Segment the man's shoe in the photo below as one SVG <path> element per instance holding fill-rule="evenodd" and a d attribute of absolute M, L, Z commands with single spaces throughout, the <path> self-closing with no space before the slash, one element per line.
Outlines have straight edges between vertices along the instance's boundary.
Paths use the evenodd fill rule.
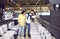
<path fill-rule="evenodd" d="M 31 36 L 32 35 L 28 34 L 28 37 L 31 38 Z"/>

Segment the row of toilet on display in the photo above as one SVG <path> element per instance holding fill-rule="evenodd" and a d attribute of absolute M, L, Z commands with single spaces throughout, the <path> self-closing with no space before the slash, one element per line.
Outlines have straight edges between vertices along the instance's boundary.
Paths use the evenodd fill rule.
<path fill-rule="evenodd" d="M 0 39 L 16 39 L 18 34 L 18 27 L 14 26 L 14 21 L 12 21 L 8 24 L 5 24 L 1 26 L 0 27 Z"/>
<path fill-rule="evenodd" d="M 39 31 L 38 29 L 41 39 L 57 39 L 55 37 L 51 35 L 51 34 L 46 28 L 41 25 L 41 26 L 38 27 Z"/>
<path fill-rule="evenodd" d="M 42 13 L 39 13 L 36 15 L 39 22 L 40 24 L 38 25 L 38 32 L 39 32 L 41 39 L 57 39 L 54 36 L 52 36 L 51 32 L 49 30 L 47 30 L 47 28 L 44 27 L 42 24 L 42 19 L 40 18 L 40 15 L 44 15 L 44 16 L 50 16 L 50 12 L 42 12 Z M 45 13 L 45 14 L 44 14 Z M 49 23 L 48 23 L 49 24 Z M 48 26 L 47 27 L 48 27 Z"/>

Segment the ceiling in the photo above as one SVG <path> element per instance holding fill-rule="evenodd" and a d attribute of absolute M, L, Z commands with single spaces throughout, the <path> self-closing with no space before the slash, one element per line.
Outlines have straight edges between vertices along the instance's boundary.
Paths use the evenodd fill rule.
<path fill-rule="evenodd" d="M 60 0 L 0 0 L 0 8 L 4 8 L 3 9 L 8 7 L 12 7 L 13 10 L 19 10 L 20 7 L 37 7 L 35 6 L 39 7 L 38 6 L 40 7 L 42 5 L 52 4 L 53 5 L 55 3 L 60 3 Z"/>
<path fill-rule="evenodd" d="M 8 5 L 14 7 L 19 6 L 19 4 L 22 8 L 23 5 L 24 7 L 27 6 L 36 6 L 37 4 L 37 6 L 42 4 L 43 5 L 48 4 L 50 1 L 51 4 L 56 3 L 60 3 L 60 0 L 0 0 L 0 7 L 2 7 L 2 5 Z"/>
<path fill-rule="evenodd" d="M 41 5 L 45 5 L 49 3 L 49 0 L 0 0 L 0 8 L 3 8 L 14 7 L 11 9 L 15 10 L 19 10 L 19 7 L 33 7 L 37 6 L 37 7 Z"/>
<path fill-rule="evenodd" d="M 47 4 L 49 2 L 46 0 L 12 0 L 15 2 L 21 5 L 21 6 L 26 5 L 37 5 L 35 4 L 40 5 L 42 3 L 43 4 Z"/>
<path fill-rule="evenodd" d="M 40 5 L 43 4 L 44 5 L 44 4 L 48 4 L 49 2 L 48 0 L 7 0 L 7 3 L 9 3 L 9 5 L 14 6 L 15 7 L 16 5 L 20 5 L 22 7 L 24 6 L 25 7 L 25 6 L 36 6 L 36 5 Z M 8 1 L 10 1 L 8 2 Z M 15 5 L 15 6 L 14 5 Z"/>

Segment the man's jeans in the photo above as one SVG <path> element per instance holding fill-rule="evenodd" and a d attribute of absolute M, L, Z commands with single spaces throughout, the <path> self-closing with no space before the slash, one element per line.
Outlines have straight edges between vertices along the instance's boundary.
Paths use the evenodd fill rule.
<path fill-rule="evenodd" d="M 30 23 L 26 23 L 26 26 L 24 30 L 24 37 L 26 37 L 26 28 L 28 28 L 28 35 L 30 35 Z"/>

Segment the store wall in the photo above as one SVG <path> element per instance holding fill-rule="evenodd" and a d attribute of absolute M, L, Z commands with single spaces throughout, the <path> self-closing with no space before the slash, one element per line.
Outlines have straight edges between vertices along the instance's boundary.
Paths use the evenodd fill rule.
<path fill-rule="evenodd" d="M 60 3 L 60 0 L 49 0 L 51 4 L 58 3 Z"/>
<path fill-rule="evenodd" d="M 6 0 L 0 0 L 0 8 L 4 8 L 4 6 L 6 2 Z"/>

